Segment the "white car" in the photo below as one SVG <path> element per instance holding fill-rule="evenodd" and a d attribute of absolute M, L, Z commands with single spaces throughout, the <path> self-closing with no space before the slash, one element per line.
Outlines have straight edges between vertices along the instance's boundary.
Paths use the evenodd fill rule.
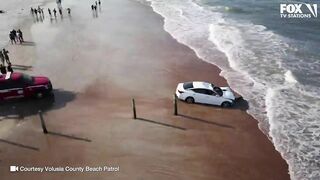
<path fill-rule="evenodd" d="M 235 100 L 235 97 L 233 93 L 229 87 L 218 87 L 213 85 L 213 84 L 205 82 L 193 81 L 195 82 L 191 82 L 179 83 L 176 90 L 176 95 L 178 99 L 185 101 L 188 103 L 198 103 L 216 105 L 224 107 L 230 107 L 234 104 Z"/>

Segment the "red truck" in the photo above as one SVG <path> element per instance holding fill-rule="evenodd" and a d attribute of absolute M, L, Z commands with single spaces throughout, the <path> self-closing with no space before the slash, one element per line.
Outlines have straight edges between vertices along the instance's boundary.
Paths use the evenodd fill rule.
<path fill-rule="evenodd" d="M 13 99 L 26 98 L 34 97 L 35 98 L 43 98 L 44 96 L 52 94 L 52 85 L 50 81 L 47 77 L 37 76 L 30 76 L 26 74 L 22 73 L 15 72 L 13 73 L 8 73 L 5 75 L 0 75 L 0 101 Z"/>

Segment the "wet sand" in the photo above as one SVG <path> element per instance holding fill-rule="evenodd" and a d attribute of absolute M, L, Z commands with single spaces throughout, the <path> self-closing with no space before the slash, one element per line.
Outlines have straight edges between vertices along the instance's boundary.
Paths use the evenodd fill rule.
<path fill-rule="evenodd" d="M 32 24 L 30 34 L 26 33 L 25 37 L 35 44 L 28 46 L 9 46 L 13 63 L 33 67 L 25 73 L 49 76 L 54 86 L 56 102 L 52 107 L 44 109 L 48 128 L 51 133 L 43 135 L 35 108 L 44 106 L 35 101 L 32 113 L 27 114 L 21 119 L 4 119 L 0 121 L 1 127 L 0 138 L 6 141 L 0 141 L 0 169 L 1 179 L 137 179 L 225 179 L 267 179 L 289 179 L 287 165 L 268 139 L 257 127 L 257 122 L 245 112 L 247 104 L 244 102 L 232 109 L 223 109 L 218 107 L 199 105 L 191 105 L 179 102 L 179 116 L 173 116 L 172 99 L 177 83 L 195 80 L 209 81 L 221 86 L 228 84 L 220 75 L 218 68 L 197 58 L 193 51 L 177 42 L 163 30 L 163 19 L 146 6 L 130 0 L 110 0 L 103 3 L 97 17 L 93 17 L 89 2 L 82 0 L 77 2 L 65 1 L 64 8 L 72 7 L 72 16 L 50 20 L 48 17 L 41 23 Z M 9 173 L 9 165 L 40 166 L 120 166 L 120 172 L 80 173 Z M 138 120 L 132 120 L 131 98 L 135 98 L 137 106 Z M 27 101 L 22 108 L 31 107 Z"/>

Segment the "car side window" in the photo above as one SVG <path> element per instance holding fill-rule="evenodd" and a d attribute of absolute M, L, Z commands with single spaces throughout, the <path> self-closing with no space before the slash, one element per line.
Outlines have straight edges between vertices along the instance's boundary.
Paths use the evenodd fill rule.
<path fill-rule="evenodd" d="M 7 89 L 22 88 L 23 86 L 24 85 L 19 82 L 21 81 L 10 80 L 6 80 L 6 89 Z"/>
<path fill-rule="evenodd" d="M 192 89 L 192 91 L 197 92 L 195 93 L 200 93 L 199 89 Z"/>
<path fill-rule="evenodd" d="M 210 90 L 206 90 L 206 94 L 209 95 L 215 95 L 214 91 Z"/>
<path fill-rule="evenodd" d="M 191 89 L 193 92 L 198 93 L 197 89 Z"/>
<path fill-rule="evenodd" d="M 207 93 L 206 89 L 193 89 L 194 92 L 202 94 L 207 94 Z"/>
<path fill-rule="evenodd" d="M 3 90 L 7 88 L 5 88 L 6 82 L 1 82 L 0 85 L 0 90 Z"/>

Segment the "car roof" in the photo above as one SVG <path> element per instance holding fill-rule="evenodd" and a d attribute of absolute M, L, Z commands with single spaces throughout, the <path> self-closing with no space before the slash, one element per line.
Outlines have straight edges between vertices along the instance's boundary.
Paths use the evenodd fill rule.
<path fill-rule="evenodd" d="M 200 89 L 198 88 L 203 89 L 208 89 L 212 90 L 213 88 L 211 83 L 204 82 L 198 81 L 194 81 L 193 84 L 193 88 Z"/>
<path fill-rule="evenodd" d="M 10 77 L 11 80 L 16 80 L 20 79 L 23 74 L 21 73 L 13 72 Z M 7 80 L 6 79 L 6 74 L 0 74 L 0 82 Z"/>

